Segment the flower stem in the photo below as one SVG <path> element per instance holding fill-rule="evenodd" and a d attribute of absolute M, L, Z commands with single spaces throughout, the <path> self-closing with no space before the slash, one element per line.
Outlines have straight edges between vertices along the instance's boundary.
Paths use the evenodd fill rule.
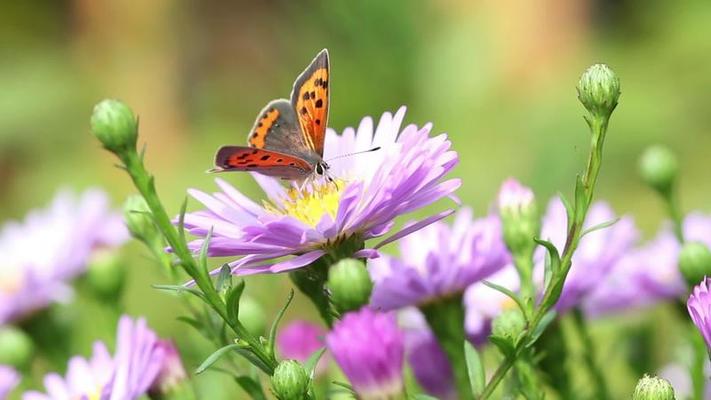
<path fill-rule="evenodd" d="M 462 302 L 462 296 L 458 295 L 427 304 L 420 307 L 430 327 L 450 362 L 454 376 L 455 384 L 459 399 L 469 399 L 473 398 L 463 346 L 466 339 L 464 324 L 465 312 Z"/>
<path fill-rule="evenodd" d="M 583 344 L 584 350 L 583 358 L 586 366 L 591 376 L 593 382 L 595 394 L 595 399 L 602 400 L 606 400 L 612 398 L 604 375 L 595 360 L 595 347 L 591 337 L 585 320 L 581 310 L 576 308 L 573 313 L 573 320 L 576 329 Z"/>
<path fill-rule="evenodd" d="M 323 320 L 330 329 L 333 324 L 333 313 L 331 309 L 328 296 L 325 290 L 324 285 L 328 278 L 328 271 L 329 265 L 323 258 L 318 260 L 306 267 L 295 270 L 289 273 L 289 277 L 297 288 L 309 298 L 317 309 Z"/>

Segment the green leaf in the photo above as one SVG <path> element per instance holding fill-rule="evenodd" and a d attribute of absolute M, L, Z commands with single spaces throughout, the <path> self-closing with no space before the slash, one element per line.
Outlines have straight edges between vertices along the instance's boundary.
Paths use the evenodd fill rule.
<path fill-rule="evenodd" d="M 240 344 L 238 348 L 234 349 L 237 352 L 243 357 L 248 360 L 251 364 L 255 366 L 261 370 L 266 374 L 270 376 L 273 374 L 274 370 L 266 364 L 259 358 L 248 348 L 244 345 Z"/>
<path fill-rule="evenodd" d="M 574 219 L 575 211 L 571 204 L 567 198 L 562 192 L 558 192 L 558 195 L 564 205 L 566 211 L 567 221 L 567 231 L 570 231 L 570 229 Z"/>
<path fill-rule="evenodd" d="M 581 234 L 581 238 L 590 233 L 603 229 L 607 228 L 617 223 L 622 218 L 618 217 L 615 219 L 601 223 L 589 228 L 584 230 Z"/>
<path fill-rule="evenodd" d="M 521 299 L 511 290 L 502 286 L 486 280 L 483 280 L 482 283 L 487 286 L 502 293 L 513 300 L 517 305 L 521 311 L 525 318 L 527 312 L 525 306 Z"/>
<path fill-rule="evenodd" d="M 243 345 L 239 344 L 230 344 L 225 346 L 224 346 L 212 353 L 195 371 L 196 374 L 200 374 L 202 373 L 219 360 L 222 356 L 231 351 L 235 351 L 241 349 L 243 349 Z"/>
<path fill-rule="evenodd" d="M 538 238 L 534 238 L 534 241 L 538 244 L 542 246 L 546 249 L 548 254 L 550 257 L 550 267 L 552 272 L 556 273 L 560 270 L 561 262 L 560 255 L 556 247 L 549 241 Z"/>
<path fill-rule="evenodd" d="M 201 323 L 195 319 L 185 316 L 178 316 L 177 320 L 187 324 L 189 325 L 201 333 L 205 332 L 205 331 Z"/>
<path fill-rule="evenodd" d="M 213 232 L 213 227 L 211 227 L 203 241 L 200 251 L 198 261 L 199 266 L 202 274 L 209 278 L 208 261 L 208 256 L 209 244 L 211 240 Z"/>
<path fill-rule="evenodd" d="M 274 320 L 270 329 L 268 340 L 267 349 L 271 355 L 275 355 L 274 346 L 275 346 L 276 334 L 278 326 L 285 313 L 286 309 L 288 308 L 292 301 L 294 296 L 294 291 L 291 289 L 286 302 L 284 306 L 280 310 Z"/>
<path fill-rule="evenodd" d="M 489 337 L 489 341 L 494 344 L 505 357 L 513 357 L 515 353 L 515 348 L 513 343 L 511 339 L 503 336 L 491 335 Z"/>
<path fill-rule="evenodd" d="M 464 345 L 465 358 L 466 362 L 469 379 L 472 391 L 475 396 L 479 396 L 484 389 L 486 383 L 485 380 L 485 370 L 480 355 L 470 342 L 465 340 Z"/>
<path fill-rule="evenodd" d="M 178 220 L 178 225 L 177 227 L 180 238 L 182 242 L 186 242 L 184 225 L 186 212 L 187 208 L 188 199 L 189 198 L 185 197 L 181 206 L 179 215 Z"/>
<path fill-rule="evenodd" d="M 325 352 L 326 348 L 325 347 L 317 350 L 311 354 L 304 364 L 304 368 L 311 379 L 314 379 L 315 370 L 319 360 Z"/>
<path fill-rule="evenodd" d="M 575 219 L 578 224 L 582 224 L 587 208 L 587 198 L 586 193 L 585 186 L 582 180 L 582 176 L 577 175 L 576 179 L 575 196 Z"/>
<path fill-rule="evenodd" d="M 414 400 L 438 400 L 437 398 L 423 393 L 418 393 L 411 396 L 410 395 L 409 399 Z"/>
<path fill-rule="evenodd" d="M 187 292 L 196 296 L 204 301 L 206 301 L 203 293 L 199 290 L 195 288 L 181 285 L 172 285 L 154 284 L 150 285 L 155 289 L 169 291 L 173 291 L 179 293 L 179 294 Z"/>
<path fill-rule="evenodd" d="M 355 396 L 356 394 L 352 386 L 349 384 L 343 382 L 335 381 L 331 381 L 332 384 L 344 389 L 348 391 L 347 392 Z"/>
<path fill-rule="evenodd" d="M 229 290 L 231 286 L 232 275 L 230 266 L 224 263 L 220 270 L 219 274 L 217 278 L 215 287 L 217 292 L 222 292 L 224 287 L 225 291 Z"/>
<path fill-rule="evenodd" d="M 225 297 L 225 301 L 228 317 L 232 323 L 238 322 L 239 312 L 239 304 L 241 296 L 245 288 L 245 284 L 244 280 L 239 280 L 236 285 L 232 286 Z"/>
<path fill-rule="evenodd" d="M 260 382 L 259 381 L 248 376 L 243 375 L 241 376 L 236 376 L 235 380 L 240 387 L 254 400 L 265 400 L 267 399 L 264 392 Z"/>
<path fill-rule="evenodd" d="M 543 333 L 550 324 L 556 319 L 557 313 L 555 310 L 549 310 L 541 319 L 539 323 L 535 328 L 531 336 L 529 342 L 525 345 L 530 348 L 538 339 Z"/>

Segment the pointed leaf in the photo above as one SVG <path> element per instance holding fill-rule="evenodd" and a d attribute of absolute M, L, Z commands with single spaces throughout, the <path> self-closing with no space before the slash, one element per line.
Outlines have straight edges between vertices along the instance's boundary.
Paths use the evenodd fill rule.
<path fill-rule="evenodd" d="M 585 186 L 582 180 L 582 176 L 578 175 L 576 179 L 575 196 L 575 222 L 579 224 L 583 224 L 584 215 L 587 208 L 587 199 Z"/>
<path fill-rule="evenodd" d="M 227 293 L 225 298 L 225 302 L 227 310 L 228 317 L 232 323 L 238 322 L 239 312 L 239 304 L 241 296 L 245 288 L 245 284 L 244 280 L 239 280 L 236 285 L 231 288 Z"/>
<path fill-rule="evenodd" d="M 251 399 L 256 400 L 267 400 L 260 382 L 259 381 L 248 376 L 243 375 L 241 376 L 236 376 L 235 379 L 238 385 L 249 395 Z"/>
<path fill-rule="evenodd" d="M 526 316 L 527 312 L 524 304 L 520 298 L 514 292 L 509 289 L 502 286 L 486 280 L 483 280 L 482 283 L 487 286 L 493 289 L 502 293 L 513 300 L 517 305 L 521 311 L 524 316 Z"/>
<path fill-rule="evenodd" d="M 235 349 L 233 349 L 246 359 L 253 365 L 261 370 L 266 374 L 270 376 L 273 374 L 274 370 L 267 365 L 260 359 L 251 351 L 243 345 L 239 345 L 241 346 Z"/>
<path fill-rule="evenodd" d="M 198 262 L 200 268 L 200 272 L 209 278 L 208 261 L 207 263 L 208 256 L 209 244 L 211 240 L 213 232 L 213 227 L 211 227 L 203 241 L 202 244 L 199 255 Z"/>
<path fill-rule="evenodd" d="M 231 344 L 224 346 L 214 352 L 206 359 L 201 364 L 195 371 L 196 374 L 201 374 L 220 359 L 224 355 L 231 351 L 235 351 L 239 349 L 243 349 L 243 346 L 240 344 Z"/>
<path fill-rule="evenodd" d="M 570 202 L 567 198 L 562 192 L 558 192 L 558 195 L 562 202 L 564 206 L 566 211 L 567 221 L 567 231 L 569 231 L 573 222 L 574 218 L 574 213 L 575 211 Z"/>
<path fill-rule="evenodd" d="M 533 345 L 538 339 L 549 325 L 556 319 L 557 313 L 555 310 L 550 310 L 542 317 L 539 323 L 535 328 L 527 345 L 528 348 Z"/>
<path fill-rule="evenodd" d="M 276 333 L 280 322 L 284 315 L 286 310 L 289 306 L 293 299 L 294 295 L 293 288 L 289 294 L 287 300 L 285 304 L 278 313 L 274 320 L 270 329 L 268 340 L 268 350 L 272 355 L 275 354 L 274 348 L 275 344 Z"/>
<path fill-rule="evenodd" d="M 598 224 L 589 228 L 585 230 L 581 233 L 581 238 L 590 233 L 603 229 L 607 228 L 617 223 L 622 218 L 618 217 L 615 219 Z"/>
<path fill-rule="evenodd" d="M 179 215 L 178 220 L 178 227 L 177 227 L 180 238 L 182 242 L 186 242 L 184 224 L 185 220 L 185 216 L 187 209 L 188 198 L 186 197 L 185 197 L 181 206 Z"/>
<path fill-rule="evenodd" d="M 475 396 L 479 396 L 484 389 L 486 383 L 485 380 L 485 370 L 479 353 L 469 341 L 464 341 L 464 352 L 470 384 L 472 391 Z"/>
<path fill-rule="evenodd" d="M 311 354 L 304 364 L 304 368 L 311 379 L 313 379 L 318 362 L 327 349 L 324 347 L 317 350 Z"/>
<path fill-rule="evenodd" d="M 222 292 L 223 288 L 228 291 L 231 286 L 231 281 L 232 275 L 230 266 L 227 264 L 223 264 L 218 275 L 215 286 L 217 293 Z"/>
<path fill-rule="evenodd" d="M 534 241 L 538 244 L 546 248 L 547 252 L 550 257 L 551 266 L 550 266 L 553 273 L 557 273 L 560 269 L 561 260 L 560 259 L 560 255 L 556 247 L 549 241 L 538 238 L 535 238 Z"/>
<path fill-rule="evenodd" d="M 491 335 L 489 337 L 489 341 L 494 344 L 505 357 L 513 357 L 515 353 L 514 345 L 511 339 L 503 336 Z"/>
<path fill-rule="evenodd" d="M 189 293 L 194 295 L 203 300 L 205 300 L 204 294 L 199 290 L 195 288 L 183 286 L 184 285 L 172 285 L 154 284 L 150 285 L 155 289 L 169 291 L 173 291 L 179 293 Z"/>

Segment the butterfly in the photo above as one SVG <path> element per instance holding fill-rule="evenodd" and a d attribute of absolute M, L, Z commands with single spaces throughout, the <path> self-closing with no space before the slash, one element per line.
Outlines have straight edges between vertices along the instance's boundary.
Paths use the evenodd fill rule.
<path fill-rule="evenodd" d="M 248 146 L 223 146 L 218 149 L 215 158 L 215 167 L 208 172 L 241 171 L 253 171 L 261 174 L 289 180 L 301 181 L 317 176 L 325 176 L 332 181 L 328 173 L 329 166 L 323 158 L 325 132 L 328 123 L 330 70 L 329 65 L 329 55 L 327 49 L 323 49 L 297 78 L 293 86 L 290 99 L 279 99 L 269 102 L 259 114 L 248 136 Z"/>

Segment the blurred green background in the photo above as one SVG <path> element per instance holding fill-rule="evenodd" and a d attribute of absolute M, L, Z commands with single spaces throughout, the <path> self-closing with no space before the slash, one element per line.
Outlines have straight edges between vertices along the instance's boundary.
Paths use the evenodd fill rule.
<path fill-rule="evenodd" d="M 333 77 L 330 126 L 339 131 L 368 115 L 376 116 L 407 104 L 406 122 L 422 124 L 432 120 L 436 132 L 448 132 L 461 159 L 455 173 L 465 181 L 458 195 L 478 213 L 486 212 L 502 179 L 512 175 L 533 186 L 541 200 L 559 191 L 569 192 L 586 156 L 588 136 L 574 88 L 580 74 L 590 63 L 606 62 L 620 75 L 623 93 L 609 133 L 597 197 L 609 200 L 618 212 L 632 214 L 649 237 L 664 218 L 660 203 L 641 183 L 635 170 L 640 151 L 651 143 L 665 143 L 679 155 L 682 167 L 681 188 L 683 208 L 710 210 L 708 164 L 711 146 L 711 2 L 702 0 L 672 2 L 659 0 L 423 1 L 272 1 L 250 2 L 45 0 L 0 2 L 0 218 L 19 219 L 32 208 L 46 205 L 58 188 L 101 187 L 110 192 L 118 206 L 132 190 L 129 181 L 88 132 L 88 121 L 93 105 L 104 97 L 122 98 L 140 115 L 142 141 L 147 145 L 147 164 L 156 176 L 159 190 L 169 209 L 176 213 L 188 187 L 214 190 L 213 177 L 205 174 L 218 145 L 243 143 L 258 111 L 270 99 L 288 96 L 294 78 L 322 47 L 330 50 Z M 131 242 L 124 257 L 129 280 L 121 303 L 131 315 L 144 315 L 162 335 L 175 337 L 192 369 L 211 348 L 174 319 L 183 312 L 177 299 L 151 289 L 150 284 L 166 280 L 139 245 Z M 69 342 L 70 349 L 87 355 L 92 338 L 110 339 L 113 335 L 111 308 L 80 299 L 65 311 L 82 324 Z M 290 286 L 284 277 L 260 277 L 248 281 L 248 292 L 265 305 L 269 320 Z M 226 179 L 255 196 L 260 195 L 247 174 L 231 174 Z M 620 374 L 612 385 L 622 393 L 630 393 L 635 377 Z M 237 388 L 227 381 L 225 388 L 204 398 L 234 398 Z M 314 315 L 301 297 L 287 316 Z M 207 374 L 197 379 L 207 393 L 217 374 Z M 56 365 L 40 362 L 32 367 L 36 378 Z M 604 323 L 598 333 L 604 342 L 607 332 Z M 656 310 L 661 318 L 671 315 L 664 310 Z M 274 284 L 285 294 L 275 295 Z"/>

